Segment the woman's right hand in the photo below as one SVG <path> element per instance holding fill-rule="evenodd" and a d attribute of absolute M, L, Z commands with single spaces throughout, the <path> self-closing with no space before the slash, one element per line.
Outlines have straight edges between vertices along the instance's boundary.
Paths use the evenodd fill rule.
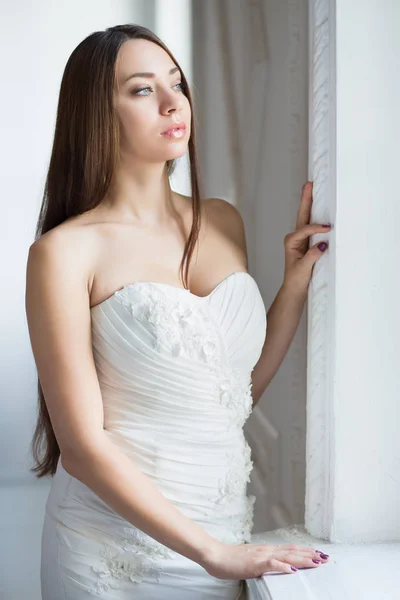
<path fill-rule="evenodd" d="M 231 579 L 244 580 L 258 577 L 269 571 L 288 573 L 292 574 L 296 572 L 290 567 L 303 568 L 318 567 L 321 563 L 326 563 L 329 559 L 323 559 L 317 551 L 308 547 L 292 544 L 271 545 L 267 544 L 250 544 L 230 545 L 217 542 L 211 549 L 202 565 L 209 574 L 221 579 Z M 318 563 L 313 561 L 321 561 Z"/>

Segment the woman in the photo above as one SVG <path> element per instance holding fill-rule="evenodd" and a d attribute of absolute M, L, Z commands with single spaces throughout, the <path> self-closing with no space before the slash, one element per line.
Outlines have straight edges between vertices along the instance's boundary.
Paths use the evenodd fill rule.
<path fill-rule="evenodd" d="M 250 545 L 254 497 L 245 495 L 252 465 L 242 426 L 267 385 L 272 337 L 266 341 L 266 312 L 257 284 L 248 271 L 243 223 L 237 209 L 221 199 L 200 200 L 191 97 L 184 74 L 165 45 L 148 28 L 126 24 L 91 34 L 78 45 L 67 62 L 61 85 L 54 142 L 35 242 L 30 247 L 27 268 L 26 307 L 30 337 L 39 377 L 39 416 L 32 444 L 37 477 L 54 476 L 46 507 L 42 541 L 41 579 L 43 600 L 83 600 L 97 595 L 116 600 L 240 598 L 245 580 L 269 571 L 291 573 L 299 567 L 316 567 L 322 562 L 317 550 L 296 545 Z M 313 264 L 321 254 L 317 247 L 307 250 L 308 236 L 325 230 L 309 223 L 311 187 L 305 186 L 296 233 L 285 237 L 286 263 L 284 284 L 270 312 L 275 326 L 283 305 L 291 307 L 274 361 L 277 370 L 299 321 Z M 171 191 L 169 180 L 175 162 L 189 147 L 192 193 L 190 198 Z M 190 261 L 197 245 L 196 262 Z"/>

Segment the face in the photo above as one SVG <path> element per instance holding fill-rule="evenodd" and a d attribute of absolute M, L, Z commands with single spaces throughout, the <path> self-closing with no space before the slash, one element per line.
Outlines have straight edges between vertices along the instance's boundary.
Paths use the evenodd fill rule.
<path fill-rule="evenodd" d="M 184 155 L 187 150 L 190 131 L 191 108 L 187 98 L 182 90 L 183 84 L 180 72 L 168 54 L 159 45 L 140 39 L 126 41 L 120 48 L 116 68 L 117 85 L 114 94 L 116 111 L 119 119 L 121 135 L 121 155 L 145 163 L 161 163 Z M 187 128 L 177 132 L 165 133 L 165 129 L 183 124 Z"/>

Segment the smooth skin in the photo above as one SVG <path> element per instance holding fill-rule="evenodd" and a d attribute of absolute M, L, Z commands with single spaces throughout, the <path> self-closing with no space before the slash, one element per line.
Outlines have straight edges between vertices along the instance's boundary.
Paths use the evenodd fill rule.
<path fill-rule="evenodd" d="M 190 198 L 174 192 L 171 201 L 165 185 L 165 161 L 185 155 L 190 134 L 190 104 L 180 88 L 180 72 L 169 72 L 174 65 L 163 49 L 146 40 L 131 40 L 122 46 L 117 65 L 117 86 L 115 92 L 115 106 L 121 127 L 121 157 L 108 195 L 97 208 L 69 219 L 45 234 L 30 247 L 27 267 L 26 290 L 26 310 L 30 337 L 38 373 L 61 454 L 62 466 L 72 475 L 87 485 L 120 515 L 159 541 L 202 565 L 210 574 L 223 579 L 244 579 L 257 577 L 268 571 L 292 572 L 291 565 L 300 568 L 319 567 L 312 559 L 325 562 L 315 549 L 293 544 L 274 546 L 266 544 L 225 545 L 215 540 L 159 493 L 155 485 L 105 436 L 102 399 L 92 351 L 90 309 L 110 296 L 118 289 L 136 280 L 157 281 L 179 286 L 178 269 L 192 218 Z M 191 265 L 189 283 L 192 294 L 207 295 L 225 277 L 234 271 L 247 270 L 247 253 L 243 222 L 239 211 L 226 200 L 211 198 L 202 201 L 203 218 L 199 241 L 199 250 Z M 188 134 L 180 139 L 165 138 L 162 133 L 173 122 L 185 122 Z M 130 75 L 143 72 L 155 74 L 137 77 Z"/>
<path fill-rule="evenodd" d="M 316 568 L 321 564 L 329 561 L 320 555 L 315 549 L 293 544 L 272 545 L 262 544 L 229 545 L 221 544 L 215 550 L 214 555 L 209 557 L 207 563 L 203 565 L 210 574 L 218 578 L 227 579 L 237 578 L 244 579 L 255 578 L 272 571 L 294 574 L 291 565 L 298 569 L 305 568 Z"/>

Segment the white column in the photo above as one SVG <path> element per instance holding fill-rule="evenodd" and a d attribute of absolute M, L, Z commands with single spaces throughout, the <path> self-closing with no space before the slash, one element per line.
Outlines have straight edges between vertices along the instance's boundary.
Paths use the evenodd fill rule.
<path fill-rule="evenodd" d="M 398 225 L 400 218 L 398 171 L 400 128 L 400 82 L 398 74 L 400 63 L 400 5 L 396 0 L 352 1 L 335 0 L 311 0 L 311 67 L 310 174 L 315 183 L 313 221 L 333 222 L 329 251 L 317 265 L 310 290 L 309 307 L 308 398 L 306 510 L 305 527 L 312 535 L 335 542 L 376 542 L 400 540 L 400 440 L 399 357 L 397 345 L 400 338 Z"/>

